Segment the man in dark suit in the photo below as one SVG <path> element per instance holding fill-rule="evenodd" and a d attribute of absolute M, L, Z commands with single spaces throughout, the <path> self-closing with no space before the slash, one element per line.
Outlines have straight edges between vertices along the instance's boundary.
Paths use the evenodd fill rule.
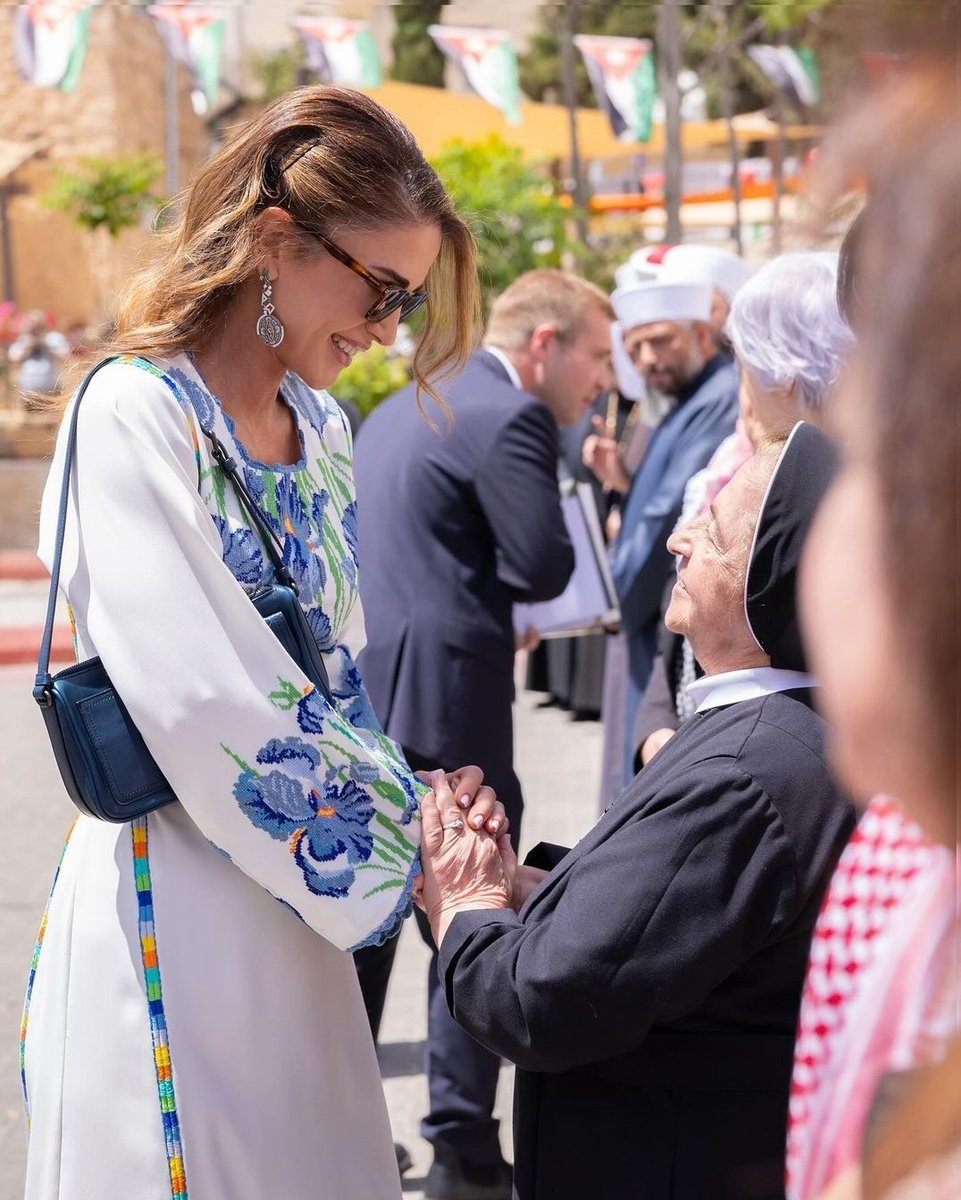
<path fill-rule="evenodd" d="M 610 381 L 610 303 L 598 288 L 571 274 L 544 269 L 523 275 L 494 302 L 484 343 L 458 377 L 442 389 L 452 415 L 451 428 L 436 433 L 419 413 L 413 385 L 390 397 L 368 418 L 358 439 L 355 456 L 362 566 L 360 584 L 369 638 L 361 666 L 376 714 L 416 770 L 474 761 L 505 805 L 515 840 L 520 826 L 523 795 L 513 767 L 513 603 L 546 600 L 562 593 L 575 563 L 560 508 L 557 479 L 558 427 L 575 424 Z M 436 1153 L 424 1193 L 433 1200 L 510 1196 L 510 1172 L 501 1155 L 493 1110 L 499 1061 L 453 1022 L 437 983 L 435 951 L 429 972 L 428 1057 L 430 1111 L 421 1128 Z M 395 942 L 359 953 L 357 966 L 376 1037 Z"/>

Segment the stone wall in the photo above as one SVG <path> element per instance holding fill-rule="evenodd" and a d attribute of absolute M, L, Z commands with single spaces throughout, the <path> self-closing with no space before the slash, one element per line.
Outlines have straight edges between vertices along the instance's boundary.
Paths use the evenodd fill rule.
<path fill-rule="evenodd" d="M 50 211 L 41 201 L 52 180 L 54 165 L 67 166 L 79 156 L 118 156 L 150 150 L 163 160 L 165 115 L 164 94 L 165 58 L 159 34 L 145 12 L 109 3 L 92 9 L 89 44 L 82 74 L 75 92 L 33 87 L 18 76 L 12 50 L 12 9 L 0 8 L 0 138 L 39 143 L 43 153 L 15 174 L 15 183 L 25 189 L 10 201 L 15 297 L 21 309 L 36 307 L 56 313 L 62 325 L 100 322 L 110 304 L 111 282 L 124 278 L 137 261 L 147 239 L 144 230 L 130 230 L 105 250 L 95 236 L 79 229 L 68 216 Z M 207 135 L 203 122 L 192 113 L 186 75 L 179 71 L 179 112 L 180 178 L 184 182 L 207 151 Z"/>

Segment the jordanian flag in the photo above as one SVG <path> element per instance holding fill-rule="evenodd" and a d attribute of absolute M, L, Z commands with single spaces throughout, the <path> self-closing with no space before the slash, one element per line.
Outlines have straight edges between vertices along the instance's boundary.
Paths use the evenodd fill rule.
<path fill-rule="evenodd" d="M 226 30 L 223 6 L 210 8 L 184 0 L 170 0 L 170 2 L 152 5 L 148 10 L 156 22 L 170 54 L 189 71 L 192 83 L 191 98 L 195 113 L 202 115 L 208 112 L 215 104 L 219 91 Z"/>
<path fill-rule="evenodd" d="M 646 39 L 584 35 L 577 35 L 573 40 L 583 57 L 599 106 L 606 112 L 615 136 L 624 142 L 648 142 L 651 137 L 654 104 L 657 92 L 652 43 Z"/>
<path fill-rule="evenodd" d="M 821 94 L 820 77 L 814 53 L 806 48 L 796 50 L 787 46 L 758 45 L 748 47 L 747 53 L 772 84 L 789 99 L 806 107 L 811 107 L 818 103 Z"/>
<path fill-rule="evenodd" d="M 91 10 L 101 0 L 27 0 L 15 7 L 13 32 L 14 52 L 18 70 L 23 79 L 38 86 L 56 87 L 69 92 L 76 87 L 82 70 L 88 39 Z"/>
<path fill-rule="evenodd" d="M 433 25 L 428 27 L 428 32 L 445 56 L 461 68 L 471 88 L 486 101 L 500 110 L 511 124 L 521 124 L 520 101 L 521 97 L 516 53 L 510 34 L 501 30 Z"/>
<path fill-rule="evenodd" d="M 304 17 L 293 17 L 291 24 L 299 33 L 304 43 L 308 69 L 320 77 L 323 82 L 361 88 L 378 86 L 382 81 L 382 70 L 374 37 L 367 22 L 333 17 Z"/>

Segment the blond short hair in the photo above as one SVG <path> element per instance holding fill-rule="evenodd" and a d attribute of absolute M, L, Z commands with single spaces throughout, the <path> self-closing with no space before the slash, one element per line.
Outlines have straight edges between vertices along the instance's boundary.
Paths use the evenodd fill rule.
<path fill-rule="evenodd" d="M 587 313 L 593 309 L 600 311 L 610 320 L 614 321 L 614 311 L 606 294 L 594 284 L 572 273 L 554 269 L 541 269 L 524 273 L 493 302 L 483 344 L 508 351 L 521 350 L 527 345 L 535 329 L 544 324 L 552 324 L 561 340 L 568 341 L 577 337 L 584 323 Z"/>

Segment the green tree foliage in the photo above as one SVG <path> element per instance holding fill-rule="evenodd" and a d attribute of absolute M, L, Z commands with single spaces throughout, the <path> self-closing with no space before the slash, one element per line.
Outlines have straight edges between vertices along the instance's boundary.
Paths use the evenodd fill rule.
<path fill-rule="evenodd" d="M 567 227 L 571 213 L 562 203 L 556 186 L 541 166 L 525 160 L 521 151 L 494 135 L 479 143 L 453 142 L 432 162 L 474 232 L 478 244 L 480 276 L 487 301 L 505 288 L 522 272 L 539 267 L 558 267 L 568 246 Z"/>
<path fill-rule="evenodd" d="M 437 87 L 444 87 L 444 57 L 427 32 L 428 25 L 440 23 L 444 4 L 430 0 L 399 0 L 393 6 L 395 25 L 395 31 L 392 43 L 394 61 L 390 73 L 394 80 Z"/>
<path fill-rule="evenodd" d="M 137 224 L 144 209 L 157 203 L 151 189 L 163 172 L 163 166 L 152 153 L 113 158 L 101 156 L 79 159 L 74 170 L 57 169 L 55 181 L 44 199 L 51 208 L 68 213 L 81 227 L 94 231 L 104 231 L 114 240 L 123 229 Z"/>
<path fill-rule="evenodd" d="M 289 48 L 273 50 L 254 50 L 249 57 L 251 71 L 258 84 L 258 96 L 265 102 L 269 102 L 303 83 L 307 77 L 306 64 L 306 56 L 302 39 L 298 36 Z"/>

